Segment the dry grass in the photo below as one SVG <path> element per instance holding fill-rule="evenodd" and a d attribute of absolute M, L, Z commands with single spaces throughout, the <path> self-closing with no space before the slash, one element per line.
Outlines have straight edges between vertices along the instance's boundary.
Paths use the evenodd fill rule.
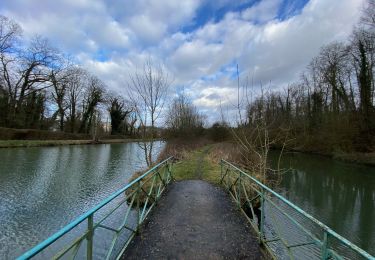
<path fill-rule="evenodd" d="M 212 164 L 218 164 L 222 158 L 223 159 L 237 166 L 242 169 L 249 174 L 269 187 L 274 188 L 278 186 L 281 180 L 282 173 L 286 170 L 284 169 L 272 169 L 267 165 L 265 176 L 259 171 L 259 167 L 257 167 L 260 159 L 254 154 L 246 154 L 246 156 L 242 153 L 239 145 L 235 143 L 231 142 L 224 142 L 222 143 L 218 143 L 213 145 L 209 152 L 208 157 Z"/>
<path fill-rule="evenodd" d="M 221 159 L 238 164 L 241 162 L 241 154 L 238 147 L 235 143 L 226 142 L 224 143 L 217 143 L 213 145 L 208 155 L 208 158 L 214 163 L 220 163 Z"/>
<path fill-rule="evenodd" d="M 153 202 L 151 198 L 155 198 L 157 194 L 158 186 L 161 182 L 160 179 L 156 178 L 154 184 L 152 191 L 151 192 L 151 187 L 153 182 L 154 174 L 149 174 L 149 175 L 145 177 L 140 181 L 140 185 L 143 190 L 138 196 L 139 196 L 139 200 L 140 206 L 144 205 L 147 199 L 147 197 L 146 193 L 150 195 L 149 201 L 148 205 L 149 205 Z M 132 185 L 127 191 L 126 189 L 126 194 L 128 197 L 127 199 L 128 203 L 132 203 L 131 202 L 134 192 L 136 192 L 138 185 Z M 135 172 L 129 181 L 129 183 L 139 177 L 143 175 L 147 170 L 143 170 L 141 171 Z M 132 207 L 136 207 L 136 203 L 134 203 Z"/>
<path fill-rule="evenodd" d="M 212 141 L 211 141 L 206 138 L 197 138 L 193 139 L 177 139 L 169 140 L 166 145 L 163 151 L 159 154 L 158 159 L 157 161 L 161 161 L 171 156 L 172 156 L 177 160 L 183 160 L 188 159 L 190 155 L 191 157 L 191 152 L 199 149 L 207 145 L 212 143 Z"/>
<path fill-rule="evenodd" d="M 238 144 L 230 142 L 226 142 L 224 143 L 220 143 L 214 144 L 208 156 L 212 163 L 219 163 L 221 159 L 223 159 L 234 164 L 247 171 L 251 173 L 254 177 L 259 178 L 259 177 L 255 169 L 251 166 L 257 164 L 257 159 L 255 156 L 251 159 L 251 163 L 249 163 L 249 158 L 245 158 L 243 152 L 242 154 L 241 149 Z"/>

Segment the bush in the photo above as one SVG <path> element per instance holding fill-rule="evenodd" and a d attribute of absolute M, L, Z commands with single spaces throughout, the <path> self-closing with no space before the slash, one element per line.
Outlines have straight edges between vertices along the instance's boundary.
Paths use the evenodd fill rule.
<path fill-rule="evenodd" d="M 230 136 L 230 133 L 229 128 L 227 124 L 222 122 L 217 122 L 213 124 L 209 131 L 211 139 L 216 142 L 219 141 L 223 141 L 227 140 Z"/>
<path fill-rule="evenodd" d="M 82 134 L 67 133 L 58 131 L 51 131 L 31 129 L 22 129 L 4 128 L 0 127 L 0 140 L 87 140 L 92 138 L 90 135 Z"/>

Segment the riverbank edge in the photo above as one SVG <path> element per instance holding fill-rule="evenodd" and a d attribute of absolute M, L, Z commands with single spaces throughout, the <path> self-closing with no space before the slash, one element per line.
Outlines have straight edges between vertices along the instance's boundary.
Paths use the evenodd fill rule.
<path fill-rule="evenodd" d="M 341 161 L 345 162 L 358 164 L 370 166 L 375 166 L 375 152 L 370 153 L 350 152 L 352 153 L 338 152 L 322 152 L 309 150 L 301 148 L 293 148 L 291 149 L 285 149 L 284 152 L 292 152 L 308 154 L 317 155 L 331 158 L 332 159 Z M 275 148 L 273 149 L 277 150 L 281 149 Z"/>
<path fill-rule="evenodd" d="M 84 145 L 107 144 L 124 143 L 135 142 L 148 141 L 146 140 L 133 138 L 128 138 L 126 139 L 104 139 L 96 141 L 92 140 L 0 140 L 0 148 L 10 148 L 33 147 L 41 147 L 71 145 Z M 375 166 L 375 152 L 371 153 L 365 153 L 355 152 L 351 153 L 339 152 L 325 152 L 313 151 L 309 150 L 299 147 L 300 148 L 285 149 L 285 152 L 296 152 L 308 154 L 318 155 L 327 157 L 345 162 L 353 163 L 371 166 Z M 279 150 L 278 147 L 273 147 L 274 149 Z"/>
<path fill-rule="evenodd" d="M 74 145 L 84 145 L 107 144 L 122 143 L 137 142 L 146 141 L 148 140 L 138 139 L 105 139 L 96 141 L 92 140 L 0 140 L 0 148 L 9 148 L 32 147 L 53 146 Z"/>

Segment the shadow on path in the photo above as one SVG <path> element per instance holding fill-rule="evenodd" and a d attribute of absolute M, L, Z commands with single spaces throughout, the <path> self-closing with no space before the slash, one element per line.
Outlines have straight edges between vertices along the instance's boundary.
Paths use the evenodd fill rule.
<path fill-rule="evenodd" d="M 256 236 L 252 232 L 245 219 L 236 208 L 233 202 L 225 191 L 220 188 L 201 180 L 188 180 L 171 184 L 157 206 L 144 225 L 140 235 L 136 236 L 127 249 L 121 259 L 262 259 Z"/>

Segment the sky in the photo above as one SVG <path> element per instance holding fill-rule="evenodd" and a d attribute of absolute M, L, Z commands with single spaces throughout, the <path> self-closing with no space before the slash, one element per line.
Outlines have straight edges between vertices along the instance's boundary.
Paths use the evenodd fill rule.
<path fill-rule="evenodd" d="M 111 91 L 125 95 L 130 75 L 142 68 L 145 61 L 150 59 L 155 63 L 164 64 L 166 72 L 173 78 L 169 93 L 169 99 L 183 90 L 211 123 L 221 119 L 221 112 L 230 117 L 233 113 L 237 98 L 237 63 L 239 68 L 240 86 L 244 85 L 246 80 L 251 81 L 255 94 L 263 83 L 272 89 L 279 89 L 297 80 L 302 71 L 323 45 L 347 39 L 358 20 L 364 0 L 219 0 L 213 1 L 203 0 L 78 0 L 0 0 L 0 13 L 18 22 L 23 29 L 23 34 L 27 39 L 37 34 L 48 38 L 52 44 L 71 56 L 86 69 L 103 80 Z"/>

